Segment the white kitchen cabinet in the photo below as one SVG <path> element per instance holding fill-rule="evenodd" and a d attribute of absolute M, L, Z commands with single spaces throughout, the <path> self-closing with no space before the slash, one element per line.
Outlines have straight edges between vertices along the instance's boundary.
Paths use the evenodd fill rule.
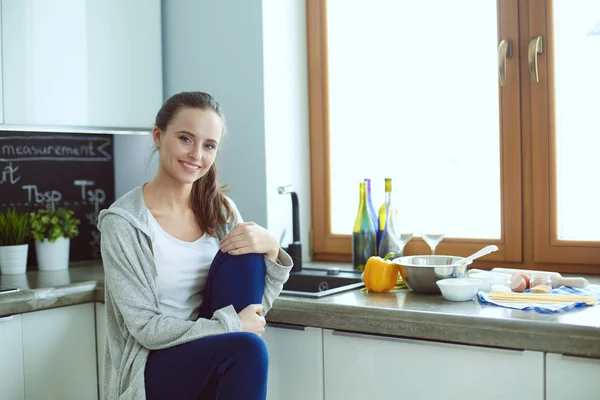
<path fill-rule="evenodd" d="M 82 304 L 22 314 L 23 358 L 26 400 L 63 400 L 67 399 L 88 400 L 98 400 L 96 348 L 96 336 L 93 303 Z"/>
<path fill-rule="evenodd" d="M 97 302 L 95 306 L 96 308 L 96 333 L 97 355 L 98 380 L 99 390 L 99 399 L 103 400 L 104 380 L 104 354 L 106 343 L 106 323 L 105 304 Z"/>
<path fill-rule="evenodd" d="M 581 400 L 594 399 L 600 397 L 600 359 L 567 356 L 559 354 L 546 353 L 546 400 L 562 400 L 566 399 L 577 400 Z"/>
<path fill-rule="evenodd" d="M 21 315 L 13 315 L 15 316 L 0 317 L 0 391 L 1 393 L 0 398 L 4 398 L 12 400 L 25 400 L 24 389 L 24 380 L 23 365 L 22 344 Z"/>
<path fill-rule="evenodd" d="M 162 61 L 161 0 L 1 0 L 2 16 L 2 52 L 4 92 L 4 124 L 59 125 L 130 128 L 150 128 L 162 101 Z"/>
<path fill-rule="evenodd" d="M 481 399 L 542 400 L 544 396 L 544 354 L 540 352 L 507 350 L 404 339 L 324 330 L 324 364 L 325 400 L 370 399 L 439 399 L 450 400 Z"/>
<path fill-rule="evenodd" d="M 323 400 L 323 352 L 322 329 L 318 328 L 267 324 L 265 332 L 262 336 L 267 346 L 269 354 L 269 367 L 267 400 Z"/>

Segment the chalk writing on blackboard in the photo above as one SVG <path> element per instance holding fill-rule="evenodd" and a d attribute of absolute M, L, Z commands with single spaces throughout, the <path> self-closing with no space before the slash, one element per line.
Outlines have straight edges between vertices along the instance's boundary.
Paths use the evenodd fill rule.
<path fill-rule="evenodd" d="M 0 184 L 9 184 L 13 185 L 17 183 L 22 178 L 16 175 L 17 171 L 18 172 L 19 167 L 17 166 L 13 166 L 12 162 L 7 164 L 9 165 L 7 165 L 2 169 L 0 177 Z"/>
<path fill-rule="evenodd" d="M 12 161 L 78 161 L 82 162 L 91 161 L 109 161 L 113 158 L 107 149 L 111 144 L 111 140 L 102 137 L 62 135 L 20 136 L 0 136 L 0 160 L 5 162 Z M 76 143 L 62 144 L 57 144 L 56 140 L 65 139 Z"/>

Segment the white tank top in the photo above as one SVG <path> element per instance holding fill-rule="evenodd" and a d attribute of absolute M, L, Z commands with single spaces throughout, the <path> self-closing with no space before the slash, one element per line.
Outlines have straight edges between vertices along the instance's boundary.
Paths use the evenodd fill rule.
<path fill-rule="evenodd" d="M 152 240 L 152 244 L 157 275 L 156 282 L 159 301 L 159 307 L 163 314 L 186 320 L 194 320 L 198 318 L 199 307 L 202 302 L 209 269 L 213 259 L 219 249 L 220 245 L 218 238 L 205 235 L 193 242 L 186 242 L 172 236 L 163 229 L 148 210 L 148 225 Z"/>

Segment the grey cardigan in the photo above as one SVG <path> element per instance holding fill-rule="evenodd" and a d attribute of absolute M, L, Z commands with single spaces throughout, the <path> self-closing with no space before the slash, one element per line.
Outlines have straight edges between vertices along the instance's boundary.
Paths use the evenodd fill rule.
<path fill-rule="evenodd" d="M 161 314 L 159 308 L 155 280 L 157 274 L 154 262 L 151 239 L 147 228 L 148 210 L 143 200 L 142 185 L 122 196 L 107 209 L 100 212 L 98 220 L 98 228 L 101 232 L 101 250 L 105 276 L 105 297 L 107 336 L 104 371 L 104 393 L 107 400 L 126 399 L 145 400 L 145 390 L 144 373 L 146 361 L 150 351 L 167 348 L 208 336 L 240 331 L 240 321 L 232 305 L 216 311 L 211 319 L 183 320 Z M 292 267 L 292 260 L 285 251 L 280 250 L 278 264 L 265 257 L 266 267 L 265 291 L 262 301 L 265 315 L 280 293 Z M 217 236 L 221 238 L 242 220 L 233 202 L 228 198 L 235 211 L 235 220 L 218 230 Z"/>

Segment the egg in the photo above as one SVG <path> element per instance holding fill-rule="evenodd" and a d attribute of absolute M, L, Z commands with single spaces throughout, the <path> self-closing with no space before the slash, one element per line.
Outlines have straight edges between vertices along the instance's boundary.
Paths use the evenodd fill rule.
<path fill-rule="evenodd" d="M 526 279 L 522 276 L 520 275 L 516 275 L 511 278 L 511 283 L 510 283 L 512 291 L 515 292 L 522 292 L 527 289 L 528 283 Z"/>
<path fill-rule="evenodd" d="M 530 288 L 530 276 L 527 274 L 523 273 L 518 275 L 520 276 L 525 280 L 526 284 L 526 289 L 529 288 Z"/>

